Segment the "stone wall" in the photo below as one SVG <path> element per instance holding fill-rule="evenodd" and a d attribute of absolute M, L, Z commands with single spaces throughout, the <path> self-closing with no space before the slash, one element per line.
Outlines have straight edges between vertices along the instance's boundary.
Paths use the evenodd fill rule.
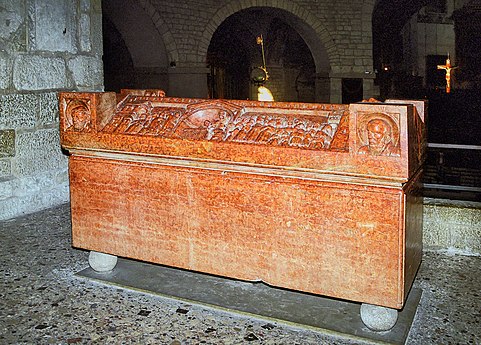
<path fill-rule="evenodd" d="M 256 7 L 273 8 L 284 13 L 288 21 L 307 43 L 315 61 L 317 74 L 330 76 L 332 85 L 324 80 L 319 84 L 323 93 L 328 85 L 331 90 L 329 101 L 333 103 L 341 103 L 340 85 L 342 78 L 359 78 L 371 81 L 364 83 L 364 98 L 378 97 L 379 91 L 372 81 L 374 77 L 372 51 L 372 13 L 374 5 L 374 0 L 356 1 L 341 0 L 337 1 L 295 0 L 221 0 L 217 1 L 181 0 L 174 2 L 163 0 L 137 0 L 144 13 L 144 21 L 134 20 L 139 17 L 121 10 L 122 16 L 127 16 L 133 25 L 128 36 L 124 35 L 125 42 L 128 47 L 133 47 L 141 33 L 143 29 L 148 30 L 152 21 L 155 31 L 150 36 L 160 35 L 163 45 L 156 48 L 160 55 L 166 55 L 166 65 L 155 67 L 167 69 L 168 84 L 165 88 L 170 95 L 179 96 L 206 97 L 207 93 L 205 64 L 208 48 L 215 31 L 228 17 L 240 11 Z M 190 84 L 185 84 L 186 73 L 194 86 L 201 85 L 204 89 L 201 93 L 198 87 L 180 96 L 179 92 L 189 88 Z M 139 52 L 132 53 L 133 60 L 147 64 L 147 56 L 152 49 L 144 49 L 145 56 L 139 57 Z M 115 0 L 105 0 L 105 4 L 119 6 Z M 134 0 L 122 0 L 128 4 Z M 190 70 L 181 73 L 185 68 Z"/>
<path fill-rule="evenodd" d="M 308 25 L 318 35 L 317 40 L 323 44 L 329 55 L 334 73 L 350 73 L 354 72 L 363 73 L 367 69 L 372 71 L 372 46 L 371 17 L 374 1 L 323 1 L 305 0 L 301 1 L 281 0 L 233 0 L 210 1 L 184 0 L 173 2 L 162 0 L 141 0 L 146 11 L 156 18 L 156 25 L 164 35 L 172 38 L 172 42 L 166 42 L 169 58 L 178 62 L 203 63 L 213 34 L 218 27 L 227 17 L 241 10 L 253 7 L 270 7 L 283 10 L 296 16 L 301 21 Z"/>
<path fill-rule="evenodd" d="M 91 91 L 102 90 L 103 84 L 101 21 L 101 11 L 100 0 L 29 0 L 23 1 L 5 0 L 0 7 L 0 219 L 5 219 L 57 205 L 68 201 L 68 189 L 67 158 L 61 151 L 59 142 L 57 90 L 80 90 Z"/>
<path fill-rule="evenodd" d="M 475 255 L 481 255 L 481 203 L 461 201 L 438 199 L 425 198 L 424 205 L 423 236 L 423 242 L 425 250 L 447 250 L 456 253 Z"/>
<path fill-rule="evenodd" d="M 431 55 L 440 55 L 445 56 L 449 53 L 454 65 L 456 60 L 455 38 L 454 27 L 452 17 L 454 7 L 454 3 L 450 0 L 448 4 L 451 10 L 446 13 L 426 13 L 424 8 L 414 15 L 405 25 L 402 32 L 403 40 L 403 53 L 402 68 L 409 74 L 425 78 L 428 73 L 426 63 L 426 56 Z M 460 2 L 457 6 L 461 6 Z"/>

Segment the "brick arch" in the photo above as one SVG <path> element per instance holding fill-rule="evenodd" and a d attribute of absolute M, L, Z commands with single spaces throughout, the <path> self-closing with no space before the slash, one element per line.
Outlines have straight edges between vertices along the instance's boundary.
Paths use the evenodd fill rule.
<path fill-rule="evenodd" d="M 309 11 L 289 0 L 234 0 L 222 7 L 215 13 L 202 34 L 198 46 L 198 56 L 207 57 L 208 48 L 213 35 L 222 22 L 230 16 L 242 10 L 254 7 L 270 7 L 283 10 L 301 19 L 315 33 L 317 44 L 324 47 L 330 66 L 336 65 L 340 65 L 340 55 L 336 46 L 329 32 L 319 19 Z M 321 65 L 324 57 L 317 49 L 312 49 L 308 42 L 306 41 L 311 51 L 317 68 Z M 304 39 L 305 33 L 299 32 Z"/>
<path fill-rule="evenodd" d="M 151 3 L 150 0 L 139 0 L 139 4 L 142 8 L 150 17 L 162 38 L 167 52 L 169 61 L 178 61 L 178 49 L 174 38 L 168 27 L 156 9 Z"/>

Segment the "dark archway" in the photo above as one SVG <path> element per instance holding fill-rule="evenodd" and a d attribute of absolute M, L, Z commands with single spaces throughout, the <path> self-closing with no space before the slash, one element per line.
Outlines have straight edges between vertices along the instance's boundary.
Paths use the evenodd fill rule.
<path fill-rule="evenodd" d="M 104 62 L 104 83 L 106 91 L 118 91 L 122 88 L 159 88 L 167 90 L 168 86 L 168 79 L 167 75 L 168 59 L 166 49 L 162 37 L 151 18 L 137 0 L 102 0 L 102 10 Z"/>
<path fill-rule="evenodd" d="M 373 52 L 374 66 L 377 70 L 381 70 L 383 64 L 393 64 L 399 62 L 402 58 L 402 40 L 401 31 L 406 22 L 426 4 L 429 0 L 377 0 L 373 10 L 372 19 L 373 41 Z"/>
<path fill-rule="evenodd" d="M 430 1 L 428 0 L 377 0 L 373 10 L 372 19 L 373 55 L 373 66 L 377 73 L 376 83 L 380 86 L 380 98 L 384 99 L 388 97 L 403 97 L 399 92 L 412 92 L 414 88 L 406 88 L 405 85 L 416 84 L 418 81 L 411 78 L 403 73 L 400 67 L 403 63 L 404 52 L 402 31 L 404 26 L 411 18 L 416 13 Z M 406 94 L 406 97 L 417 97 L 414 95 Z M 393 89 L 397 89 L 397 91 L 393 95 Z"/>
<path fill-rule="evenodd" d="M 110 91 L 119 92 L 121 88 L 134 88 L 135 74 L 131 55 L 120 33 L 110 19 L 104 15 L 102 19 L 103 45 L 104 85 L 104 91 Z"/>
<path fill-rule="evenodd" d="M 306 43 L 300 35 L 293 27 L 300 20 L 286 11 L 269 7 L 253 7 L 238 12 L 228 17 L 216 30 L 211 40 L 208 51 L 207 61 L 212 71 L 209 82 L 211 98 L 233 98 L 240 99 L 255 98 L 255 87 L 249 82 L 250 70 L 263 64 L 260 46 L 256 44 L 256 38 L 260 35 L 264 37 L 266 64 L 269 75 L 269 79 L 266 86 L 270 88 L 276 100 L 283 101 L 292 101 L 311 102 L 315 101 L 315 87 L 316 67 L 310 50 Z"/>

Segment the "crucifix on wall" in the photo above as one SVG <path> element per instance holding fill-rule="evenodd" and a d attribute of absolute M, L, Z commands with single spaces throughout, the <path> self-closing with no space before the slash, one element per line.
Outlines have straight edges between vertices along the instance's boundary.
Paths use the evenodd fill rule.
<path fill-rule="evenodd" d="M 452 66 L 451 63 L 450 58 L 448 53 L 448 56 L 446 60 L 446 64 L 444 65 L 437 65 L 437 69 L 444 69 L 445 71 L 446 77 L 445 75 L 446 83 L 446 93 L 450 93 L 451 89 L 451 70 L 453 70 L 457 68 L 457 66 Z"/>

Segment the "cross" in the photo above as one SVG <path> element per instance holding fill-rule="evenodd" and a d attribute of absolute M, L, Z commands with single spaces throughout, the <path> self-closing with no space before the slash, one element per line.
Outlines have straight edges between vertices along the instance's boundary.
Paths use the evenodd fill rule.
<path fill-rule="evenodd" d="M 456 67 L 458 66 L 454 67 L 451 66 L 451 62 L 448 53 L 448 56 L 446 60 L 446 64 L 444 65 L 437 65 L 437 69 L 444 69 L 446 74 L 445 78 L 446 80 L 446 93 L 450 93 L 451 89 L 451 70 L 458 68 Z"/>

